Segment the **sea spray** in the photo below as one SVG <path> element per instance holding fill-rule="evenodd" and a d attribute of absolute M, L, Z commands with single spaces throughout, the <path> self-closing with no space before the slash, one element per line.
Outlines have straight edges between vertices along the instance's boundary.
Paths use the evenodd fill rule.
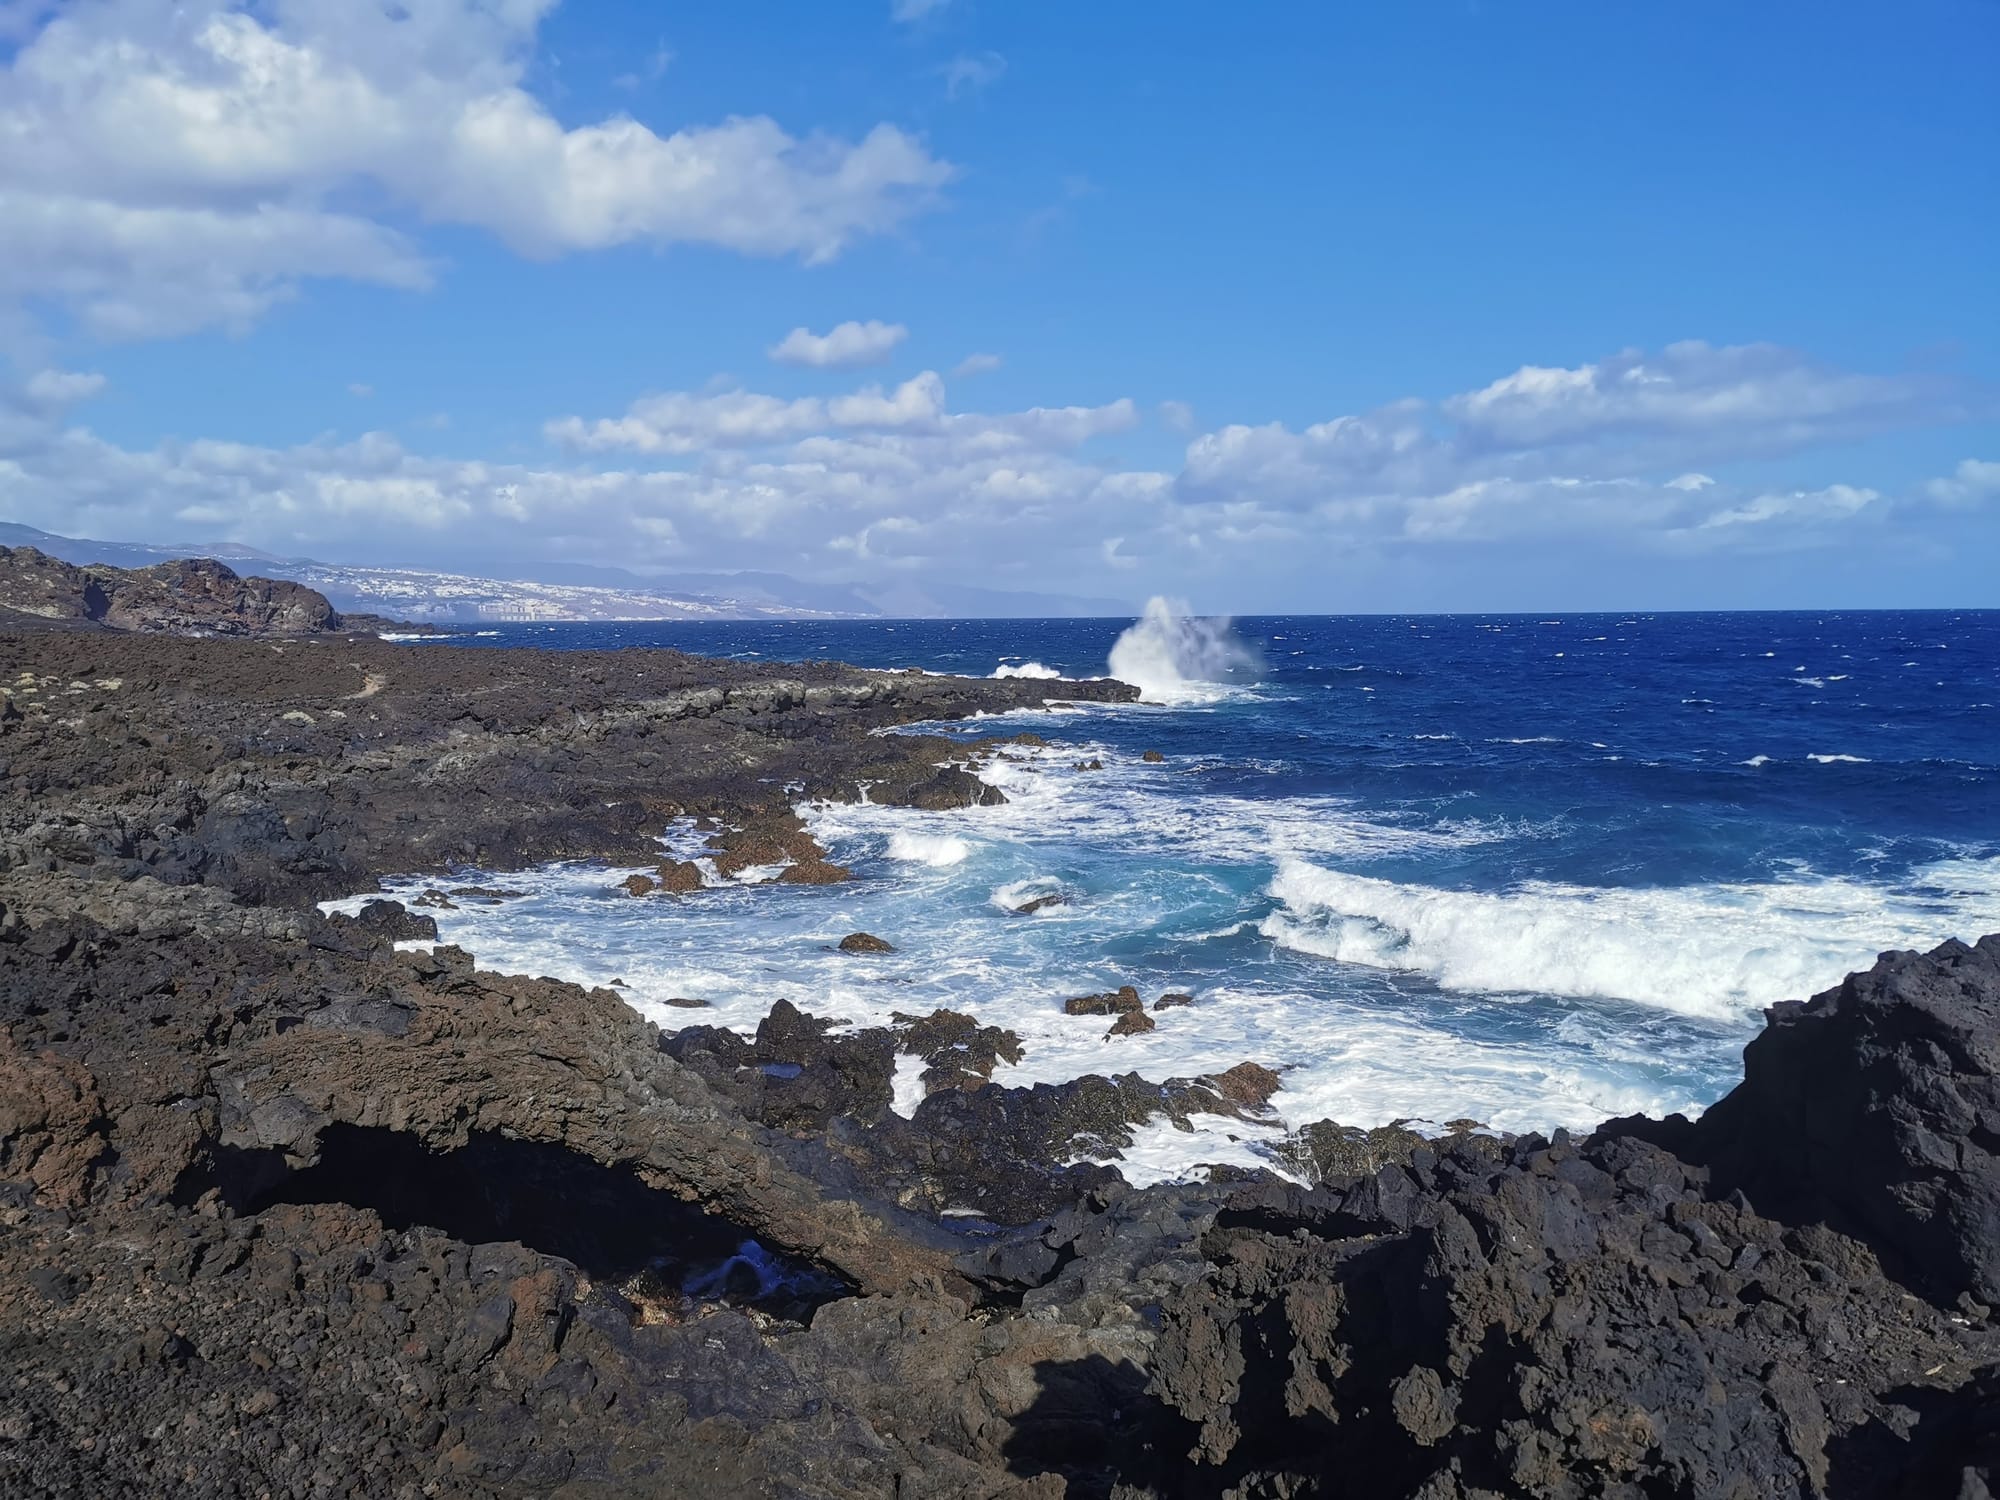
<path fill-rule="evenodd" d="M 1156 596 L 1148 600 L 1141 618 L 1121 634 L 1109 653 L 1109 675 L 1139 688 L 1144 702 L 1174 703 L 1214 698 L 1219 686 L 1256 680 L 1260 665 L 1255 655 L 1233 631 L 1228 617 L 1193 616 L 1184 602 Z"/>

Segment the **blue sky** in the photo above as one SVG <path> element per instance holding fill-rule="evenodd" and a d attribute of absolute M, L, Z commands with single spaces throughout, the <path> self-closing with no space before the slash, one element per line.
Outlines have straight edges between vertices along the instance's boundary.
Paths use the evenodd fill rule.
<path fill-rule="evenodd" d="M 526 571 L 548 559 L 660 570 L 766 568 L 829 581 L 924 579 L 1140 598 L 1161 591 L 1230 611 L 2000 605 L 2000 91 L 2000 6 L 1986 0 L 1760 5 L 1029 6 L 959 0 L 705 7 L 565 0 L 270 0 L 260 5 L 0 2 L 0 515 L 61 531 L 127 540 L 231 540 L 330 560 Z"/>

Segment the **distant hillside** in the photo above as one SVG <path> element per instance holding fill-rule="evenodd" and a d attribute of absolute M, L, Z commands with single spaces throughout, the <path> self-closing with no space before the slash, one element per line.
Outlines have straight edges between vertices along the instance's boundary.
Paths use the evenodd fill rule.
<path fill-rule="evenodd" d="M 345 619 L 322 595 L 294 581 L 241 577 L 225 564 L 211 559 L 175 559 L 132 570 L 99 563 L 80 567 L 31 547 L 0 547 L 0 621 L 29 619 L 53 626 L 183 634 L 249 636 L 314 634 L 352 628 L 373 630 L 389 622 L 374 618 Z"/>
<path fill-rule="evenodd" d="M 622 569 L 563 563 L 539 564 L 528 578 L 502 578 L 428 569 L 354 566 L 280 557 L 236 544 L 159 544 L 115 543 L 57 535 L 15 523 L 0 522 L 0 546 L 29 547 L 72 564 L 140 568 L 191 557 L 210 557 L 264 577 L 299 582 L 320 593 L 340 612 L 362 611 L 412 621 L 464 623 L 481 621 L 730 620 L 769 618 L 1023 618 L 1132 615 L 1130 603 L 1113 599 L 1021 592 L 909 581 L 878 587 L 807 583 L 776 572 L 698 573 L 646 576 Z"/>

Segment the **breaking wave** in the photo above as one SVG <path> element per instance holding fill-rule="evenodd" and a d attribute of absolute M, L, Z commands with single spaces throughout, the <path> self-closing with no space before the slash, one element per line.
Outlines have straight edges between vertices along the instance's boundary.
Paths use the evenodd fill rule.
<path fill-rule="evenodd" d="M 1062 673 L 1037 661 L 1030 660 L 1017 663 L 1003 662 L 989 675 L 995 679 L 1017 678 L 1043 680 L 1061 680 Z"/>
<path fill-rule="evenodd" d="M 1592 888 L 1537 881 L 1503 893 L 1456 891 L 1333 872 L 1298 859 L 1286 859 L 1268 889 L 1280 905 L 1261 922 L 1260 932 L 1285 948 L 1364 966 L 1423 974 L 1449 990 L 1551 994 L 1564 997 L 1623 999 L 1718 1021 L 1826 987 L 1851 970 L 1866 968 L 1885 946 L 1927 947 L 1977 925 L 1983 893 L 1956 865 L 1916 871 L 1907 890 L 1848 880 L 1639 889 Z"/>
<path fill-rule="evenodd" d="M 1193 616 L 1185 603 L 1157 596 L 1149 600 L 1140 619 L 1120 635 L 1108 654 L 1109 675 L 1140 688 L 1142 701 L 1167 704 L 1210 701 L 1223 695 L 1231 684 L 1255 683 L 1260 665 L 1255 655 L 1233 631 L 1227 617 Z"/>

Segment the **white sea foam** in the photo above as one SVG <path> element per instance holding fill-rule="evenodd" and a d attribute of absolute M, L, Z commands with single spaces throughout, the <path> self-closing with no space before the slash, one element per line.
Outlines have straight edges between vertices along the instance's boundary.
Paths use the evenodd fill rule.
<path fill-rule="evenodd" d="M 1110 651 L 1108 675 L 1138 687 L 1144 702 L 1183 703 L 1214 701 L 1231 685 L 1255 681 L 1258 663 L 1250 651 L 1231 629 L 1228 618 L 1193 616 L 1184 603 L 1156 596 L 1148 601 L 1141 619 L 1122 633 Z"/>
<path fill-rule="evenodd" d="M 1762 767 L 1770 762 L 1771 757 L 1764 754 L 1759 754 L 1739 763 L 1746 766 L 1754 768 Z"/>
<path fill-rule="evenodd" d="M 887 858 L 941 867 L 962 863 L 971 852 L 970 846 L 964 839 L 948 834 L 933 834 L 900 829 L 891 834 L 885 851 Z"/>
<path fill-rule="evenodd" d="M 1344 874 L 1295 859 L 1283 862 L 1269 889 L 1281 906 L 1264 919 L 1260 931 L 1284 947 L 1353 964 L 1424 974 L 1446 989 L 1630 1000 L 1693 1016 L 1726 1019 L 1785 998 L 1803 996 L 1868 963 L 1886 945 L 1929 946 L 1961 931 L 1982 930 L 1996 915 L 1980 893 L 1956 897 L 1937 882 L 1938 871 L 1923 871 L 1901 892 L 1847 879 L 1649 889 L 1591 888 L 1536 881 L 1505 893 L 1455 891 Z"/>
<path fill-rule="evenodd" d="M 922 1075 L 927 1066 L 922 1058 L 905 1053 L 897 1055 L 893 1077 L 891 1110 L 906 1119 L 911 1118 L 925 1097 Z"/>
<path fill-rule="evenodd" d="M 1043 680 L 1061 680 L 1062 673 L 1037 661 L 1031 660 L 1017 663 L 1003 662 L 990 674 L 990 678 L 1001 679 L 1015 678 Z"/>
<path fill-rule="evenodd" d="M 1807 758 L 1815 763 L 1824 764 L 1866 764 L 1871 763 L 1868 758 L 1844 754 L 1827 754 L 1811 753 Z"/>

